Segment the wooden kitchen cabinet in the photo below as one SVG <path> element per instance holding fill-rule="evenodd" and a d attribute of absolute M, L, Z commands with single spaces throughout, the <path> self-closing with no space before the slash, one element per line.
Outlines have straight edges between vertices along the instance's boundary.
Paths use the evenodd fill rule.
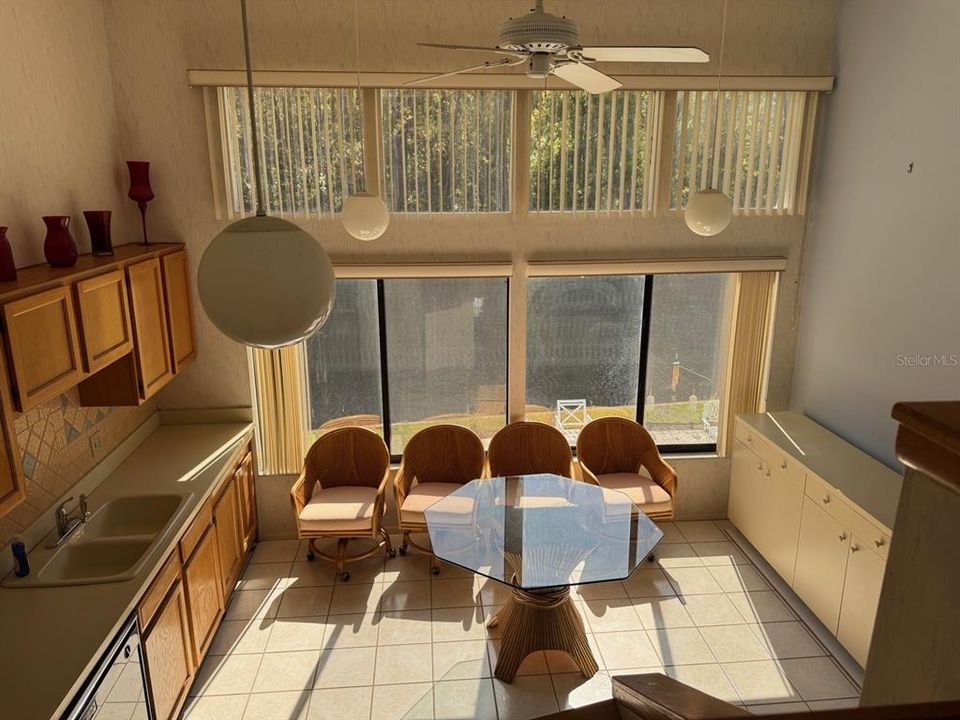
<path fill-rule="evenodd" d="M 209 517 L 199 518 L 207 527 L 190 557 L 184 557 L 183 578 L 187 608 L 189 618 L 192 655 L 195 664 L 199 665 L 213 638 L 224 610 L 223 589 L 219 561 L 219 549 L 217 539 L 217 532 Z"/>
<path fill-rule="evenodd" d="M 81 344 L 87 372 L 94 373 L 131 352 L 133 348 L 133 339 L 125 278 L 121 269 L 76 282 L 75 288 L 81 335 Z"/>
<path fill-rule="evenodd" d="M 172 366 L 173 373 L 178 373 L 196 358 L 196 351 L 189 290 L 189 267 L 186 251 L 180 251 L 164 255 L 160 259 L 163 277 L 164 297 L 166 304 Z"/>
<path fill-rule="evenodd" d="M 13 423 L 13 409 L 7 377 L 4 353 L 0 349 L 0 518 L 22 502 L 26 496 L 26 486 L 22 466 L 22 460 Z"/>
<path fill-rule="evenodd" d="M 83 368 L 77 324 L 70 287 L 61 286 L 3 304 L 3 314 L 8 354 L 16 408 L 21 411 L 26 411 L 76 385 L 82 378 Z"/>
<path fill-rule="evenodd" d="M 172 378 L 173 371 L 170 353 L 166 303 L 160 261 L 155 258 L 129 266 L 126 271 L 134 325 L 135 352 L 139 373 L 141 398 L 146 399 L 152 396 Z"/>
<path fill-rule="evenodd" d="M 885 571 L 886 561 L 882 555 L 872 549 L 869 541 L 854 534 L 850 543 L 838 625 L 837 636 L 840 641 L 862 667 L 866 666 Z"/>
<path fill-rule="evenodd" d="M 809 497 L 804 497 L 803 508 L 793 587 L 807 605 L 832 633 L 836 634 L 844 583 L 850 539 L 849 529 L 821 508 Z"/>
<path fill-rule="evenodd" d="M 169 720 L 177 715 L 184 701 L 194 673 L 193 656 L 190 639 L 188 613 L 182 584 L 177 577 L 152 621 L 143 634 L 143 643 L 155 720 Z"/>
<path fill-rule="evenodd" d="M 229 598 L 239 577 L 244 557 L 240 527 L 239 500 L 235 475 L 230 475 L 224 485 L 214 505 L 213 513 L 216 532 L 221 573 L 222 593 L 225 604 Z"/>
<path fill-rule="evenodd" d="M 238 493 L 240 515 L 241 547 L 244 553 L 248 551 L 256 541 L 257 529 L 257 513 L 255 483 L 253 468 L 253 457 L 251 452 L 247 451 L 240 463 L 235 475 Z"/>

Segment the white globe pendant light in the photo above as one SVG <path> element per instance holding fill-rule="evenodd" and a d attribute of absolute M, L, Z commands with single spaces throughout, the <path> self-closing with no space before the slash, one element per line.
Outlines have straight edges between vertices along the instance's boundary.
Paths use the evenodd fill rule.
<path fill-rule="evenodd" d="M 386 205 L 379 195 L 369 192 L 363 186 L 344 199 L 341 211 L 341 220 L 345 229 L 352 237 L 365 242 L 377 239 L 383 235 L 388 228 L 390 216 Z M 358 0 L 354 0 L 357 95 L 361 93 L 360 74 L 360 56 Z M 370 163 L 365 162 L 363 182 L 366 186 L 366 175 L 370 168 Z M 378 184 L 375 180 L 374 185 Z"/>
<path fill-rule="evenodd" d="M 293 223 L 266 215 L 260 179 L 259 153 L 247 24 L 246 0 L 241 0 L 246 64 L 248 101 L 251 123 L 253 170 L 257 206 L 256 215 L 232 223 L 214 238 L 202 256 L 198 272 L 198 293 L 205 312 L 216 327 L 234 341 L 260 348 L 275 348 L 297 343 L 315 332 L 329 317 L 335 298 L 335 280 L 332 266 L 323 248 L 315 238 Z"/>
<path fill-rule="evenodd" d="M 732 219 L 733 209 L 732 199 L 724 193 L 711 185 L 692 194 L 687 200 L 684 217 L 687 227 L 699 236 L 714 236 L 726 229 Z M 727 2 L 724 0 L 720 54 L 718 65 L 716 103 L 714 115 L 714 136 L 719 137 L 717 130 L 721 121 L 720 116 L 720 91 L 727 13 Z M 716 182 L 717 174 L 715 167 L 712 180 Z"/>

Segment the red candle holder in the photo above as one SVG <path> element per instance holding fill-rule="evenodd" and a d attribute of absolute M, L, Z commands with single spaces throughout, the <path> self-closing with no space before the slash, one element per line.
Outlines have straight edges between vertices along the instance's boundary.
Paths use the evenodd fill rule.
<path fill-rule="evenodd" d="M 150 163 L 145 161 L 125 161 L 128 167 L 130 178 L 129 198 L 136 201 L 141 214 L 143 237 L 143 244 L 149 244 L 146 229 L 145 216 L 147 205 L 155 196 L 150 184 L 149 171 Z"/>

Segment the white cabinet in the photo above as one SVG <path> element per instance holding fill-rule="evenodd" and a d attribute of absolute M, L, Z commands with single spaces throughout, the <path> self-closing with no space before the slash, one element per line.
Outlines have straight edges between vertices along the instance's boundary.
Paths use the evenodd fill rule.
<path fill-rule="evenodd" d="M 728 517 L 752 544 L 758 545 L 756 521 L 758 517 L 754 505 L 758 496 L 763 468 L 763 463 L 739 437 L 735 442 L 732 457 L 732 466 L 728 505 Z"/>
<path fill-rule="evenodd" d="M 870 548 L 864 540 L 854 534 L 849 546 L 848 559 L 837 634 L 839 640 L 861 666 L 865 666 L 870 645 L 885 569 L 885 558 Z"/>
<path fill-rule="evenodd" d="M 769 446 L 767 460 L 763 468 L 761 479 L 760 506 L 763 511 L 759 514 L 763 547 L 758 548 L 775 570 L 789 583 L 793 578 L 801 520 L 804 485 L 804 471 L 776 449 Z"/>
<path fill-rule="evenodd" d="M 797 593 L 830 631 L 836 634 L 841 603 L 850 537 L 850 532 L 844 525 L 821 508 L 809 496 L 803 499 L 803 509 L 793 586 Z"/>

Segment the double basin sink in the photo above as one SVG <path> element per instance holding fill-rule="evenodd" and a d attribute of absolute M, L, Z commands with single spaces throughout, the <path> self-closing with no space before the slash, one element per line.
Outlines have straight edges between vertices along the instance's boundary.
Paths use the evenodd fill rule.
<path fill-rule="evenodd" d="M 30 552 L 31 575 L 18 579 L 11 573 L 3 580 L 2 585 L 10 588 L 76 585 L 117 582 L 131 579 L 139 572 L 154 542 L 163 532 L 184 505 L 188 497 L 177 494 L 130 496 L 113 498 L 97 508 L 73 534 L 58 547 L 48 548 L 42 545 Z"/>

